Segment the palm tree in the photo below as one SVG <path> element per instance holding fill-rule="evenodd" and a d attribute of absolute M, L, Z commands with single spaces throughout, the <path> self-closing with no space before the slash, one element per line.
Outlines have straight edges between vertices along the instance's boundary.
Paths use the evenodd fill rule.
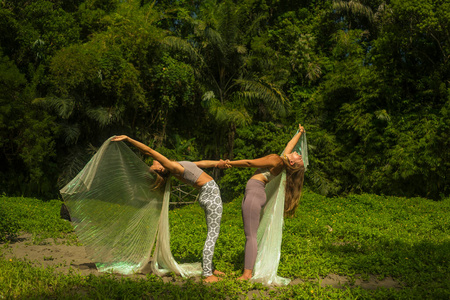
<path fill-rule="evenodd" d="M 383 20 L 383 16 L 389 11 L 389 9 L 385 1 L 384 1 L 377 7 L 375 11 L 369 6 L 369 3 L 366 4 L 367 0 L 333 0 L 333 9 L 338 13 L 344 14 L 349 18 L 350 16 L 357 17 L 361 17 L 367 21 L 369 27 L 371 26 L 375 26 L 374 30 L 377 31 L 384 21 L 388 20 Z M 351 28 L 353 23 L 349 19 L 349 28 Z M 377 32 L 372 32 L 373 35 Z"/>
<path fill-rule="evenodd" d="M 173 37 L 166 38 L 166 43 L 172 47 L 189 54 L 203 89 L 202 103 L 212 117 L 216 126 L 222 133 L 219 139 L 226 138 L 227 147 L 225 156 L 233 158 L 234 137 L 237 127 L 248 125 L 252 120 L 252 114 L 250 109 L 255 103 L 259 103 L 279 114 L 284 114 L 289 104 L 287 99 L 280 87 L 251 72 L 248 64 L 251 54 L 248 48 L 253 32 L 263 18 L 259 15 L 250 20 L 246 8 L 227 0 L 219 3 L 215 2 L 201 8 L 198 18 L 185 20 L 192 24 L 194 36 L 187 41 L 179 38 Z M 216 140 L 217 145 L 222 140 Z"/>

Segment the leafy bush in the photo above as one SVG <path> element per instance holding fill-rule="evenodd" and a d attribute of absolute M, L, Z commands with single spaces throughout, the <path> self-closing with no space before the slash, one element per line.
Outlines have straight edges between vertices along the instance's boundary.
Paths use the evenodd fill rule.
<path fill-rule="evenodd" d="M 9 210 L 11 210 L 11 207 L 6 206 L 3 202 L 0 202 L 0 241 L 5 241 L 10 240 L 16 238 L 20 229 L 18 221 L 14 217 L 12 214 L 9 214 Z"/>

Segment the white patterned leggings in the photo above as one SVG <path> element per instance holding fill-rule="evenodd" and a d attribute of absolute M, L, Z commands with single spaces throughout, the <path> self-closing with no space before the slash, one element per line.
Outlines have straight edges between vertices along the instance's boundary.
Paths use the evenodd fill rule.
<path fill-rule="evenodd" d="M 203 270 L 203 276 L 208 277 L 212 275 L 214 267 L 212 261 L 214 253 L 214 248 L 220 232 L 220 226 L 223 208 L 220 191 L 217 184 L 213 179 L 201 187 L 198 202 L 205 212 L 207 228 L 207 236 L 203 250 L 203 262 L 202 266 Z"/>

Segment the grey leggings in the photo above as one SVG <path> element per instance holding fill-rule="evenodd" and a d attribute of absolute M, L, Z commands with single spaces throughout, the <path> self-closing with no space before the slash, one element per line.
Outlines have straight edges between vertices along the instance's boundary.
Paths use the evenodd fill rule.
<path fill-rule="evenodd" d="M 203 262 L 202 266 L 203 270 L 203 276 L 208 277 L 213 275 L 213 270 L 214 268 L 212 260 L 213 258 L 215 245 L 220 232 L 220 226 L 223 208 L 219 187 L 213 179 L 201 187 L 198 201 L 201 207 L 204 209 L 206 218 L 207 228 L 207 236 L 203 250 Z"/>
<path fill-rule="evenodd" d="M 255 179 L 250 179 L 247 183 L 244 198 L 242 204 L 242 214 L 245 234 L 246 235 L 244 268 L 247 269 L 253 270 L 255 264 L 257 253 L 257 232 L 260 220 L 260 213 L 262 208 L 266 202 L 265 183 Z"/>

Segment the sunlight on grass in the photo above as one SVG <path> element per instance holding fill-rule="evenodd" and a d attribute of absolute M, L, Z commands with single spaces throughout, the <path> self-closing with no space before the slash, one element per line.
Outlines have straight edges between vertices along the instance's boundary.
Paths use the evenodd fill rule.
<path fill-rule="evenodd" d="M 100 276 L 82 276 L 71 272 L 67 274 L 58 273 L 50 267 L 46 269 L 32 267 L 31 262 L 15 259 L 6 259 L 0 254 L 0 298 L 50 297 L 57 298 L 108 298 L 221 299 L 245 298 L 251 294 L 262 299 L 387 299 L 431 298 L 442 299 L 450 297 L 450 198 L 439 202 L 418 198 L 411 199 L 370 195 L 357 195 L 335 198 L 328 198 L 306 192 L 294 218 L 285 220 L 279 275 L 302 280 L 299 284 L 284 287 L 270 288 L 257 284 L 235 281 L 242 269 L 245 237 L 243 232 L 239 197 L 230 203 L 225 204 L 220 236 L 216 247 L 215 262 L 216 268 L 229 274 L 219 283 L 208 285 L 185 279 L 180 285 L 165 283 L 158 277 L 151 275 L 144 279 L 133 279 L 107 274 Z M 5 218 L 15 223 L 18 231 L 31 232 L 35 237 L 58 238 L 69 237 L 75 244 L 71 224 L 59 218 L 60 201 L 43 202 L 37 199 L 1 197 L 0 204 Z M 206 226 L 203 211 L 198 204 L 170 210 L 171 236 L 172 253 L 179 262 L 201 262 L 203 244 L 206 236 Z M 358 278 L 368 278 L 374 274 L 380 280 L 391 276 L 402 288 L 382 288 L 372 290 L 350 285 Z M 321 287 L 320 280 L 330 274 L 337 274 L 348 278 L 347 288 Z"/>

